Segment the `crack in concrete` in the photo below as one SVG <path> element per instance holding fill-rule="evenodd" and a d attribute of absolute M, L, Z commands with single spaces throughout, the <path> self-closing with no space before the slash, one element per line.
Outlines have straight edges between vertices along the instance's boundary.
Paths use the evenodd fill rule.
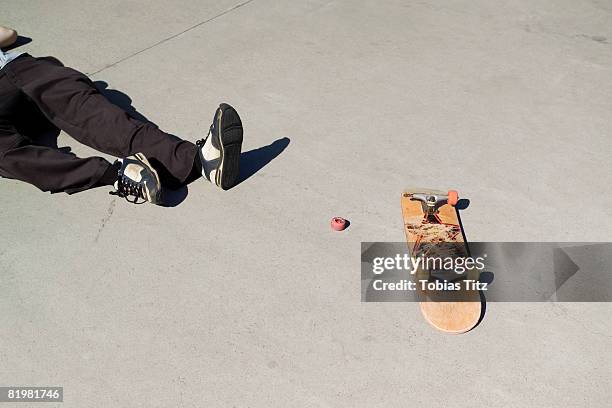
<path fill-rule="evenodd" d="M 116 204 L 116 200 L 114 197 L 109 204 L 108 210 L 107 211 L 107 215 L 101 220 L 101 224 L 95 237 L 94 242 L 97 243 L 102 232 L 106 224 L 110 219 L 114 212 L 115 204 Z"/>
<path fill-rule="evenodd" d="M 95 71 L 91 73 L 87 73 L 87 75 L 92 76 L 97 74 L 109 68 L 116 66 L 121 63 L 136 56 L 160 45 L 171 40 L 196 28 L 203 25 L 208 23 L 231 12 L 240 8 L 254 1 L 255 0 L 246 0 L 222 12 L 217 14 L 210 18 L 191 26 L 184 30 L 178 33 L 174 34 L 155 43 L 118 60 Z"/>

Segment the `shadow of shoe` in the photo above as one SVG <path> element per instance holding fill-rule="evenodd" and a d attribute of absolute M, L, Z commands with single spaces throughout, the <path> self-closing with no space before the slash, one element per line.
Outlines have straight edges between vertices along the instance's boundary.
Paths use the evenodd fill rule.
<path fill-rule="evenodd" d="M 184 201 L 188 195 L 188 188 L 186 185 L 180 187 L 177 189 L 165 189 L 163 192 L 163 202 L 160 206 L 167 207 L 176 207 Z"/>
<path fill-rule="evenodd" d="M 237 185 L 245 181 L 283 152 L 290 142 L 289 138 L 286 137 L 279 139 L 268 145 L 247 152 L 243 152 L 240 157 L 240 176 Z"/>

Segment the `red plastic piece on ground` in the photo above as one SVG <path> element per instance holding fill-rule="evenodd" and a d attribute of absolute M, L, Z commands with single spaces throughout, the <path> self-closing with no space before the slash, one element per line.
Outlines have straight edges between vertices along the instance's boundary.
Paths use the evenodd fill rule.
<path fill-rule="evenodd" d="M 447 201 L 449 205 L 454 206 L 457 204 L 459 199 L 458 192 L 454 190 L 449 190 L 447 194 L 448 195 L 448 199 Z"/>
<path fill-rule="evenodd" d="M 340 217 L 333 217 L 331 221 L 331 228 L 336 231 L 341 231 L 345 229 L 346 227 L 346 220 Z"/>

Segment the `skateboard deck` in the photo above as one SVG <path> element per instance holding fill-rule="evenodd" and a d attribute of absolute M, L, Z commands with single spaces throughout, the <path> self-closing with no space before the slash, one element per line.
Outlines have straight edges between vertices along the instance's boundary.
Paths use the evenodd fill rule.
<path fill-rule="evenodd" d="M 411 258 L 426 256 L 430 257 L 453 258 L 469 256 L 469 250 L 455 204 L 458 200 L 457 193 L 452 191 L 446 192 L 422 189 L 410 189 L 403 192 L 401 202 L 405 233 Z M 416 286 L 422 314 L 430 324 L 441 331 L 457 334 L 467 332 L 479 323 L 482 311 L 482 304 L 479 291 L 465 281 L 478 279 L 479 270 L 473 268 L 460 275 L 453 272 L 442 277 L 431 270 L 417 268 L 415 275 Z M 420 281 L 426 281 L 432 284 L 446 282 L 451 281 L 460 286 L 460 290 L 432 290 L 420 286 Z"/>

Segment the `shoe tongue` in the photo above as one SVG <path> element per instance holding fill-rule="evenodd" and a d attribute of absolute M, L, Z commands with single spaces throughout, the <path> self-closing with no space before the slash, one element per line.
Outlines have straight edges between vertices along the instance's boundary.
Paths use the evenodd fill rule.
<path fill-rule="evenodd" d="M 141 173 L 142 167 L 139 165 L 130 163 L 125 167 L 124 171 L 124 175 L 136 182 L 140 182 L 142 178 L 142 174 Z"/>
<path fill-rule="evenodd" d="M 202 153 L 204 161 L 211 161 L 216 160 L 220 158 L 220 150 L 214 147 L 212 143 L 212 138 L 208 138 L 206 142 L 202 148 Z"/>

